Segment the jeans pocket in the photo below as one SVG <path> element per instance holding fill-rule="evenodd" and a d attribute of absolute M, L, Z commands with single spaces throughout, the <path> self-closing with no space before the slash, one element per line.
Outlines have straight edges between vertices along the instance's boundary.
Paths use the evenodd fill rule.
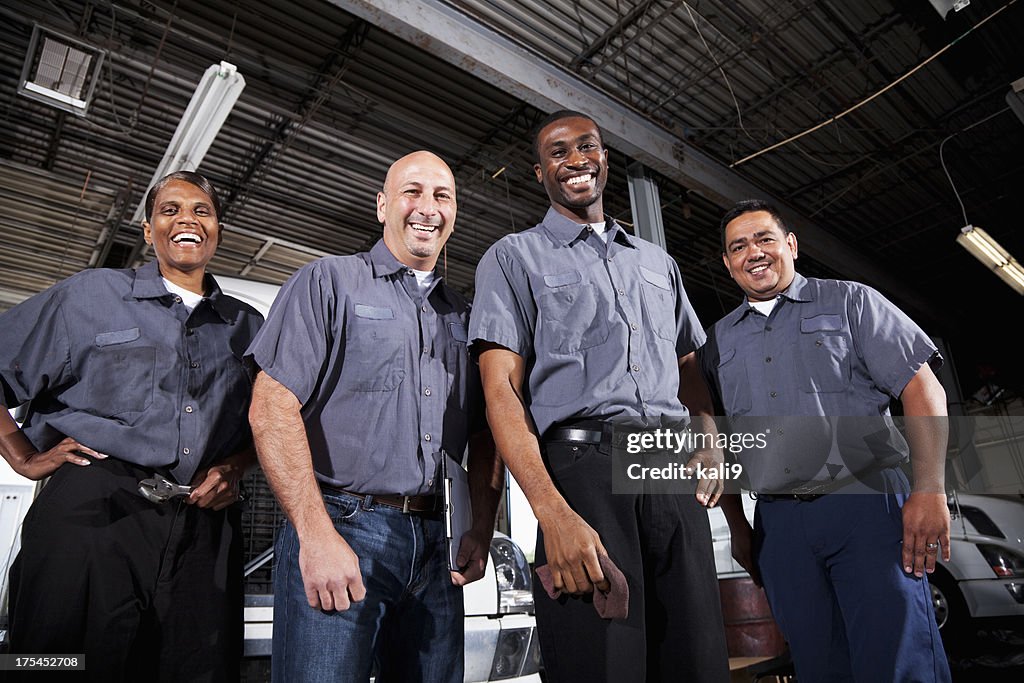
<path fill-rule="evenodd" d="M 328 513 L 333 523 L 350 522 L 357 518 L 363 511 L 361 499 L 350 495 L 338 495 L 323 493 L 323 499 Z"/>

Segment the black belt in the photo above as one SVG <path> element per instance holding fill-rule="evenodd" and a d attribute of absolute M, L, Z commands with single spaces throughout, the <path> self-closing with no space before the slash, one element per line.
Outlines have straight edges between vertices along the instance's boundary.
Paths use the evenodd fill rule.
<path fill-rule="evenodd" d="M 771 502 L 779 500 L 793 500 L 805 502 L 810 502 L 841 489 L 854 482 L 863 481 L 866 477 L 880 473 L 888 469 L 893 469 L 894 465 L 876 465 L 866 469 L 855 476 L 847 477 L 838 481 L 829 482 L 805 491 L 779 494 L 769 493 L 759 493 L 753 494 L 756 499 Z"/>
<path fill-rule="evenodd" d="M 544 437 L 544 442 L 560 441 L 598 445 L 611 443 L 614 433 L 614 425 L 610 422 L 595 420 L 586 420 L 576 422 L 562 423 L 549 428 Z"/>
<path fill-rule="evenodd" d="M 410 496 L 379 494 L 366 494 L 347 490 L 331 486 L 320 482 L 321 489 L 329 494 L 340 494 L 368 500 L 370 505 L 376 504 L 400 510 L 404 513 L 431 513 L 441 510 L 440 496 L 431 494 Z"/>

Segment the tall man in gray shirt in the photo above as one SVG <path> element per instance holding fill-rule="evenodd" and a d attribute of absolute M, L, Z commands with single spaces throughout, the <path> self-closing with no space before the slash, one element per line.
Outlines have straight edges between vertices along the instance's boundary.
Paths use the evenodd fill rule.
<path fill-rule="evenodd" d="M 676 264 L 662 249 L 629 234 L 603 214 L 602 192 L 606 183 L 608 154 L 596 123 L 583 113 L 562 111 L 541 122 L 535 139 L 536 173 L 552 204 L 542 223 L 523 233 L 506 236 L 487 251 L 477 268 L 475 307 L 469 334 L 480 362 L 491 427 L 502 456 L 524 491 L 539 522 L 537 565 L 548 565 L 554 588 L 569 594 L 554 600 L 535 590 L 543 660 L 549 681 L 727 681 L 727 658 L 707 516 L 701 504 L 713 505 L 721 491 L 717 481 L 702 480 L 694 495 L 612 494 L 610 448 L 621 422 L 650 427 L 679 425 L 691 414 L 710 415 L 709 397 L 694 363 L 694 352 L 705 337 L 686 296 Z M 605 620 L 597 614 L 588 592 L 610 590 L 599 557 L 606 556 L 623 572 L 629 593 L 627 618 Z M 689 464 L 710 464 L 712 454 L 702 453 Z"/>
<path fill-rule="evenodd" d="M 461 586 L 484 575 L 503 470 L 484 429 L 479 377 L 467 351 L 468 304 L 432 270 L 453 229 L 456 213 L 455 181 L 446 163 L 429 152 L 415 152 L 393 163 L 377 200 L 377 217 L 384 225 L 384 237 L 367 253 L 320 259 L 299 270 L 286 284 L 272 308 L 267 326 L 248 350 L 262 370 L 256 379 L 250 416 L 260 462 L 288 520 L 276 542 L 273 674 L 274 681 L 367 681 L 376 661 L 378 681 L 462 682 L 463 674 L 463 608 Z M 449 572 L 439 477 L 440 461 L 449 455 L 461 460 L 470 433 L 480 432 L 470 445 L 470 481 L 474 515 L 473 528 L 462 538 L 457 571 Z"/>

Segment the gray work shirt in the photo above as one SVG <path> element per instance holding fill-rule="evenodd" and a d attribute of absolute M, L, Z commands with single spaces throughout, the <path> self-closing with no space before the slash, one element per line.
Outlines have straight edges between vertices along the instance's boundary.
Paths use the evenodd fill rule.
<path fill-rule="evenodd" d="M 134 271 L 105 269 L 84 270 L 0 315 L 0 366 L 4 403 L 13 407 L 31 400 L 30 417 L 22 429 L 38 450 L 50 449 L 67 435 L 95 450 L 141 466 L 168 470 L 178 482 L 189 483 L 198 468 L 208 466 L 249 444 L 248 414 L 252 375 L 241 358 L 264 318 L 250 306 L 222 293 L 211 275 L 206 279 L 207 296 L 189 313 L 180 297 L 166 291 L 155 260 Z"/>
<path fill-rule="evenodd" d="M 821 479 L 828 470 L 818 472 L 826 460 L 842 457 L 852 469 L 851 453 L 859 459 L 900 460 L 908 454 L 905 441 L 895 433 L 887 435 L 890 400 L 900 395 L 924 363 L 931 362 L 936 369 L 942 361 L 929 337 L 906 315 L 874 289 L 855 282 L 806 278 L 797 273 L 768 317 L 754 309 L 745 301 L 711 328 L 707 342 L 699 354 L 701 369 L 728 416 L 774 416 L 787 418 L 793 434 L 779 436 L 777 428 L 770 439 L 776 450 L 791 458 L 797 452 L 815 451 L 814 456 L 803 462 L 786 461 L 791 471 L 764 472 L 759 490 L 781 490 L 799 474 L 806 479 Z M 781 442 L 797 438 L 803 446 L 783 448 Z M 736 424 L 750 426 L 770 423 L 749 419 Z M 750 459 L 761 456 L 756 450 L 744 453 Z M 820 424 L 807 416 L 827 417 Z M 746 465 L 758 469 L 749 459 Z M 856 441 L 861 449 L 850 446 Z"/>
<path fill-rule="evenodd" d="M 470 339 L 502 345 L 525 359 L 528 380 L 523 392 L 540 435 L 555 423 L 582 418 L 602 419 L 615 418 L 651 425 L 675 422 L 689 414 L 678 398 L 678 359 L 700 347 L 705 335 L 685 293 L 677 264 L 661 248 L 625 232 L 613 219 L 607 218 L 607 242 L 587 227 L 574 222 L 551 208 L 540 224 L 525 232 L 506 236 L 490 247 L 478 265 Z"/>
<path fill-rule="evenodd" d="M 320 259 L 304 266 L 284 285 L 273 306 L 267 322 L 248 351 L 262 370 L 292 392 L 300 402 L 317 478 L 330 485 L 359 493 L 413 495 L 438 491 L 436 475 L 442 449 L 460 459 L 466 447 L 469 431 L 482 425 L 482 399 L 477 368 L 469 361 L 467 343 L 468 303 L 438 277 L 425 295 L 420 292 L 413 271 L 399 262 L 380 239 L 369 252 Z"/>

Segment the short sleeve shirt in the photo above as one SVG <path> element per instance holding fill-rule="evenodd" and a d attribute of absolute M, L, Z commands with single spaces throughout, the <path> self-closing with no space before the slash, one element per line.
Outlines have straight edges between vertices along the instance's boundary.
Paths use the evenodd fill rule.
<path fill-rule="evenodd" d="M 66 436 L 100 452 L 142 466 L 163 470 L 182 483 L 189 483 L 197 470 L 233 453 L 251 440 L 247 418 L 251 389 L 251 373 L 243 361 L 244 353 L 264 318 L 247 304 L 222 293 L 211 275 L 206 280 L 208 295 L 190 313 L 179 297 L 166 291 L 155 260 L 134 271 L 105 269 L 86 270 L 29 299 L 0 316 L 0 376 L 5 406 L 14 406 L 31 401 L 30 417 L 22 429 L 38 450 L 51 448 Z"/>
<path fill-rule="evenodd" d="M 924 363 L 931 361 L 937 367 L 942 361 L 929 337 L 906 315 L 874 289 L 855 282 L 806 278 L 798 274 L 767 317 L 749 306 L 746 301 L 713 326 L 706 345 L 700 352 L 700 366 L 728 416 L 831 417 L 815 438 L 821 457 L 820 466 L 832 447 L 838 429 L 884 432 L 890 421 L 865 419 L 889 416 L 890 399 L 899 396 Z M 807 436 L 813 429 L 809 420 L 794 419 L 791 423 Z M 887 445 L 906 456 L 906 444 L 900 439 Z"/>
<path fill-rule="evenodd" d="M 381 239 L 368 253 L 319 259 L 297 271 L 278 294 L 266 324 L 248 351 L 261 369 L 292 392 L 300 402 L 317 478 L 328 485 L 362 493 L 412 495 L 436 492 L 441 450 L 460 458 L 466 448 L 469 431 L 482 426 L 482 395 L 477 367 L 469 362 L 467 340 L 469 305 L 438 277 L 425 294 L 419 289 L 414 272 L 398 262 Z"/>
<path fill-rule="evenodd" d="M 703 331 L 687 297 L 677 264 L 660 247 L 628 234 L 611 218 L 607 218 L 607 240 L 550 208 L 542 223 L 527 231 L 506 236 L 490 247 L 478 265 L 470 339 L 501 345 L 525 358 L 528 376 L 525 398 L 540 435 L 559 422 L 584 418 L 605 419 L 616 418 L 643 424 L 659 424 L 684 418 L 688 413 L 678 398 L 678 359 L 698 348 L 704 341 Z"/>

